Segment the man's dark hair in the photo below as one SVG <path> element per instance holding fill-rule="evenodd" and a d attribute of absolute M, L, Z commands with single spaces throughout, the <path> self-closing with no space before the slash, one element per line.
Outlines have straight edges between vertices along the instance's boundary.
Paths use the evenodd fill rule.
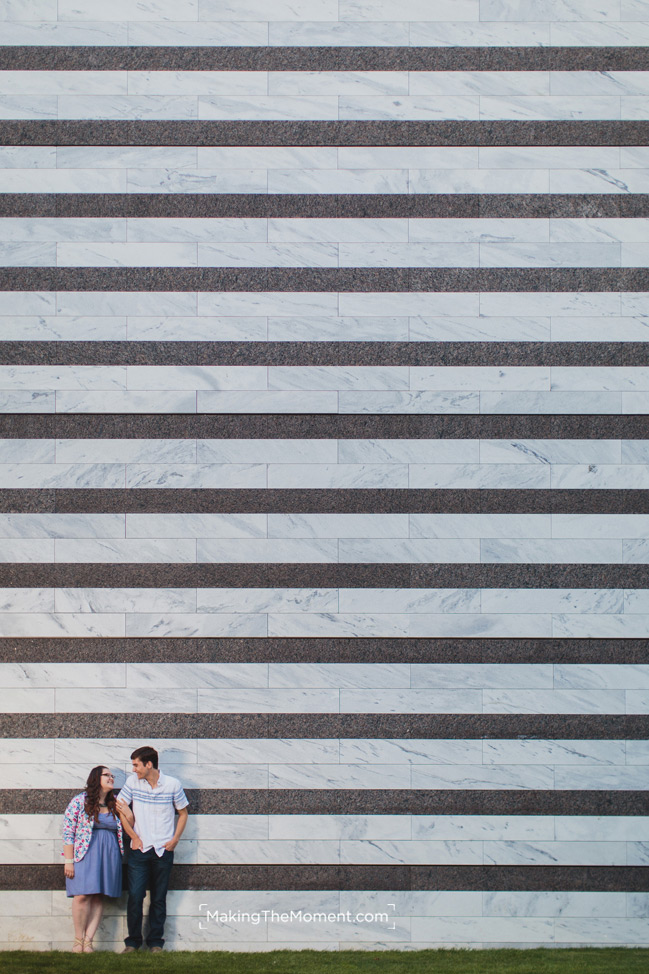
<path fill-rule="evenodd" d="M 136 749 L 131 755 L 131 761 L 139 759 L 144 764 L 152 763 L 153 769 L 158 769 L 158 753 L 152 746 L 146 745 Z"/>

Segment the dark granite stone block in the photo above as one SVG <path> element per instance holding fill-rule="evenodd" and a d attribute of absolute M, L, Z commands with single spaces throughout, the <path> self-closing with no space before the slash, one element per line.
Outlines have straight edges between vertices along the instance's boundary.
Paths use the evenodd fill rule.
<path fill-rule="evenodd" d="M 0 430 L 3 438 L 35 438 L 52 439 L 56 437 L 57 423 L 57 418 L 55 414 L 34 414 L 6 413 L 0 415 Z"/>
<path fill-rule="evenodd" d="M 0 217 L 32 217 L 51 218 L 57 215 L 56 201 L 57 197 L 52 194 L 24 193 L 5 193 L 0 195 Z"/>
<path fill-rule="evenodd" d="M 8 121 L 0 122 L 0 145 L 167 145 L 171 146 L 320 145 L 455 145 L 478 146 L 539 145 L 609 145 L 646 145 L 649 140 L 649 121 L 610 120 L 606 121 L 535 121 L 507 120 L 485 121 L 218 121 L 100 121 L 96 120 L 24 121 Z"/>
<path fill-rule="evenodd" d="M 467 68 L 462 70 L 475 70 L 492 72 L 499 71 L 515 71 L 520 72 L 549 70 L 552 56 L 557 49 L 539 46 L 533 47 L 495 47 L 483 46 L 474 49 L 478 55 L 478 68 Z"/>
<path fill-rule="evenodd" d="M 265 789 L 238 789 L 216 789 L 212 790 L 186 789 L 186 793 L 189 801 L 192 814 L 265 815 L 269 814 L 269 796 L 271 792 Z"/>
<path fill-rule="evenodd" d="M 324 865 L 174 865 L 168 888 L 187 890 L 451 890 L 534 890 L 639 892 L 649 890 L 649 877 L 645 868 L 634 866 L 464 866 Z M 0 890 L 56 890 L 64 888 L 65 882 L 60 865 L 0 865 Z"/>
<path fill-rule="evenodd" d="M 625 218 L 643 217 L 647 215 L 648 198 L 647 194 L 626 194 L 617 196 L 619 209 L 619 216 Z"/>
<path fill-rule="evenodd" d="M 192 814 L 264 814 L 279 815 L 366 814 L 553 815 L 617 815 L 646 816 L 646 793 L 641 791 L 631 792 L 581 791 L 539 791 L 393 790 L 218 789 L 199 790 L 186 789 Z M 62 814 L 74 789 L 17 789 L 0 792 L 0 814 Z"/>
<path fill-rule="evenodd" d="M 244 588 L 281 587 L 294 588 L 307 587 L 400 588 L 419 583 L 412 576 L 411 566 L 395 564 L 328 564 L 324 563 L 304 564 L 161 564 L 141 563 L 137 564 L 95 563 L 0 563 L 0 585 L 23 587 L 132 587 L 136 588 L 167 587 L 229 587 Z M 450 577 L 459 581 L 460 571 L 451 565 Z M 472 572 L 466 572 L 467 581 L 459 584 L 471 585 Z M 439 578 L 445 577 L 441 568 Z M 546 586 L 551 585 L 548 577 Z"/>
<path fill-rule="evenodd" d="M 90 438 L 107 439 L 138 438 L 223 439 L 227 438 L 258 439 L 375 439 L 466 439 L 480 438 L 501 439 L 645 439 L 647 435 L 647 418 L 642 415 L 604 415 L 478 414 L 462 415 L 378 414 L 229 414 L 74 414 L 0 414 L 0 435 L 9 438 Z M 191 495 L 185 489 L 172 492 L 179 497 Z M 505 495 L 516 495 L 516 490 L 502 490 Z M 275 496 L 287 495 L 287 491 L 277 491 Z M 346 493 L 352 495 L 359 492 L 351 490 Z"/>
<path fill-rule="evenodd" d="M 0 492 L 0 510 L 5 512 L 54 511 L 61 513 L 162 513 L 166 512 L 287 513 L 424 513 L 433 512 L 458 513 L 649 513 L 649 492 L 642 490 L 491 490 L 345 489 L 335 490 L 169 489 L 48 489 L 19 489 Z"/>
<path fill-rule="evenodd" d="M 572 46 L 568 47 L 552 47 L 546 48 L 549 55 L 549 71 L 647 71 L 647 55 L 646 48 L 640 47 L 609 47 L 603 46 L 583 47 Z M 525 70 L 522 66 L 519 70 Z"/>
<path fill-rule="evenodd" d="M 480 218 L 603 218 L 618 217 L 627 197 L 615 194 L 485 194 L 479 197 Z M 629 198 L 635 199 L 634 208 L 639 216 L 649 208 L 649 195 L 640 194 Z"/>
<path fill-rule="evenodd" d="M 336 216 L 339 196 L 332 194 L 274 194 L 232 193 L 228 194 L 152 193 L 116 194 L 125 212 L 134 217 L 221 218 L 225 217 L 252 218 L 289 217 L 331 218 Z M 103 205 L 99 200 L 98 207 Z"/>
<path fill-rule="evenodd" d="M 623 866 L 524 866 L 411 866 L 412 889 L 423 890 L 437 889 L 442 890 L 476 889 L 489 890 L 598 891 L 602 892 L 623 891 L 643 891 L 649 889 L 649 875 L 643 867 Z"/>
<path fill-rule="evenodd" d="M 197 350 L 195 344 L 190 342 L 153 342 L 101 341 L 0 341 L 0 364 L 35 365 L 197 365 Z"/>
<path fill-rule="evenodd" d="M 493 341 L 458 342 L 288 341 L 213 342 L 159 341 L 4 341 L 0 343 L 0 364 L 93 365 L 167 365 L 232 366 L 414 366 L 610 366 L 614 367 L 649 365 L 649 344 L 645 342 L 509 342 Z"/>
<path fill-rule="evenodd" d="M 80 659 L 90 662 L 130 662 L 149 663 L 172 662 L 248 662 L 391 663 L 592 663 L 645 664 L 649 662 L 649 642 L 641 639 L 563 639 L 391 638 L 286 638 L 273 637 L 252 639 L 236 638 L 161 638 L 137 637 L 119 638 L 27 637 L 19 639 L 0 638 L 0 662 L 74 662 Z"/>
<path fill-rule="evenodd" d="M 619 588 L 639 589 L 649 586 L 649 565 L 625 564 L 477 564 L 454 565 L 433 564 L 410 565 L 410 587 L 432 587 L 539 588 Z"/>
<path fill-rule="evenodd" d="M 352 890 L 361 889 L 376 890 L 411 889 L 411 873 L 412 867 L 392 865 L 386 866 L 380 865 L 342 865 L 337 867 L 338 879 L 338 884 L 335 888 L 342 890 Z M 300 873 L 295 877 L 298 881 L 302 878 Z M 325 882 L 328 878 L 323 875 L 321 879 Z"/>
<path fill-rule="evenodd" d="M 240 438 L 248 439 L 269 438 L 269 417 L 264 414 L 239 415 L 179 414 L 150 415 L 140 414 L 71 414 L 56 414 L 56 437 L 61 438 L 83 438 L 128 439 L 151 438 L 155 439 L 176 438 L 181 439 L 202 438 L 219 439 Z M 41 428 L 40 417 L 28 415 L 9 428 L 31 430 L 31 436 L 38 435 L 35 431 Z M 1 416 L 0 431 L 4 428 Z"/>
<path fill-rule="evenodd" d="M 325 738 L 488 739 L 528 738 L 539 739 L 609 740 L 643 739 L 647 733 L 649 721 L 646 715 L 524 715 L 473 714 L 465 715 L 441 714 L 278 714 L 274 715 L 236 714 L 135 714 L 99 715 L 83 714 L 22 714 L 14 719 L 0 714 L 0 724 L 6 736 L 19 736 L 25 738 L 54 737 L 138 737 L 182 737 L 215 739 L 221 737 Z"/>
<path fill-rule="evenodd" d="M 646 69 L 646 53 L 643 47 L 408 47 L 392 46 L 370 47 L 300 46 L 183 47 L 134 45 L 130 46 L 21 46 L 5 47 L 0 50 L 0 70 L 189 71 L 467 71 L 622 71 Z"/>
<path fill-rule="evenodd" d="M 0 564 L 0 585 L 11 587 L 120 588 L 267 588 L 500 588 L 616 588 L 637 589 L 649 587 L 649 565 L 607 565 L 449 564 L 414 565 L 394 564 L 214 564 L 98 564 L 74 563 L 39 564 L 13 563 Z"/>
<path fill-rule="evenodd" d="M 19 267 L 15 268 L 0 268 L 0 288 L 7 290 L 94 291 L 161 291 L 165 292 L 222 291 L 268 291 L 268 272 L 267 268 L 115 267 L 72 267 L 50 268 Z M 275 286 L 273 290 L 295 290 L 291 283 L 292 268 L 285 277 L 284 287 Z M 300 290 L 318 289 L 304 286 Z"/>
<path fill-rule="evenodd" d="M 645 217 L 649 215 L 649 194 L 357 194 L 272 194 L 108 193 L 104 194 L 80 193 L 42 194 L 27 193 L 0 195 L 0 216 L 117 217 L 191 217 L 314 218 L 478 218 L 584 218 Z"/>
<path fill-rule="evenodd" d="M 548 290 L 576 292 L 581 291 L 649 291 L 649 269 L 640 267 L 621 267 L 619 268 L 551 268 Z"/>
<path fill-rule="evenodd" d="M 239 864 L 235 866 L 213 865 L 199 865 L 195 866 L 175 865 L 171 873 L 169 889 L 206 890 L 210 889 L 229 890 L 243 889 L 247 890 L 277 888 L 270 885 L 268 875 L 269 867 L 265 865 L 246 865 Z"/>
<path fill-rule="evenodd" d="M 55 511 L 56 493 L 55 489 L 45 488 L 41 489 L 0 489 L 0 513 L 46 513 Z"/>
<path fill-rule="evenodd" d="M 528 292 L 552 290 L 551 283 L 550 268 L 418 268 L 414 267 L 410 269 L 409 290 L 426 292 L 523 291 Z"/>
<path fill-rule="evenodd" d="M 138 215 L 135 211 L 134 200 L 140 197 L 134 194 L 124 193 L 60 193 L 52 197 L 56 202 L 56 216 L 60 218 L 122 218 Z M 152 200 L 156 200 L 164 195 L 169 200 L 169 194 L 152 194 Z M 154 206 L 149 204 L 152 211 L 150 215 L 155 216 Z"/>
<path fill-rule="evenodd" d="M 268 723 L 265 714 L 212 714 L 148 713 L 119 714 L 119 724 L 115 714 L 22 714 L 12 722 L 2 715 L 0 721 L 4 736 L 44 737 L 115 738 L 118 728 L 123 737 L 161 738 L 168 737 L 214 738 L 223 737 L 255 738 L 268 736 Z"/>

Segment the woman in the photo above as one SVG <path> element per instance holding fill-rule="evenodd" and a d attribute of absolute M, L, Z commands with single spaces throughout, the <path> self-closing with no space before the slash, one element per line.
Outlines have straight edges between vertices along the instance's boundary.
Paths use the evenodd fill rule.
<path fill-rule="evenodd" d="M 117 897 L 121 895 L 122 877 L 123 832 L 113 789 L 114 777 L 108 768 L 99 766 L 92 769 L 88 777 L 85 791 L 75 796 L 70 802 L 65 812 L 63 834 L 64 848 L 63 852 L 67 896 L 73 898 L 72 909 L 75 937 L 72 952 L 92 953 L 94 936 L 103 914 L 103 896 Z"/>

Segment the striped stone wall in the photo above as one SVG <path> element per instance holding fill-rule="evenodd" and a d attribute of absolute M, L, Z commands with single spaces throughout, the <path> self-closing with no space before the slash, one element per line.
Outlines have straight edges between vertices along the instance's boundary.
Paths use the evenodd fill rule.
<path fill-rule="evenodd" d="M 649 0 L 187 0 L 0 0 L 0 726 L 0 949 L 67 948 L 73 935 L 60 862 L 61 813 L 94 764 L 109 763 L 123 782 L 132 748 L 149 741 L 188 789 L 192 814 L 176 858 L 167 929 L 169 948 L 243 950 L 648 943 L 649 485 Z M 110 906 L 100 932 L 101 947 L 118 948 L 124 935 L 124 900 Z"/>

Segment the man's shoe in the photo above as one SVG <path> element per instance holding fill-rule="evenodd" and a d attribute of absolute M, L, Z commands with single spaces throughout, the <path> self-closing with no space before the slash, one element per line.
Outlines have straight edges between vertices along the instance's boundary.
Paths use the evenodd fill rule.
<path fill-rule="evenodd" d="M 128 945 L 122 949 L 121 953 L 124 954 L 137 951 L 136 950 L 136 948 Z"/>
<path fill-rule="evenodd" d="M 163 948 L 159 946 L 155 946 L 151 948 L 150 952 L 153 953 L 159 953 L 163 952 Z"/>

